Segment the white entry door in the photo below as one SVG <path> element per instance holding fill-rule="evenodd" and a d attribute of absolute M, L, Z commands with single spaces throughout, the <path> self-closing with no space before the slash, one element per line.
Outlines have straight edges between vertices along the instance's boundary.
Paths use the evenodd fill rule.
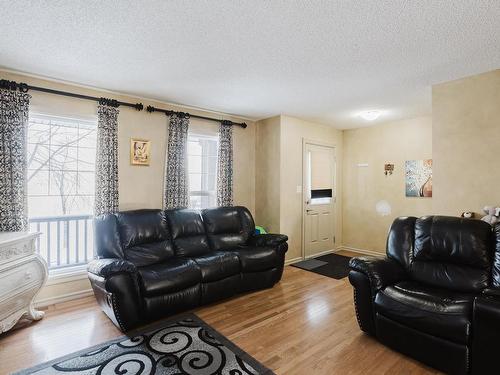
<path fill-rule="evenodd" d="M 335 173 L 336 165 L 334 148 L 310 143 L 305 143 L 304 148 L 304 179 L 303 183 L 304 189 L 304 257 L 307 258 L 313 257 L 334 248 L 335 238 L 334 226 L 335 208 L 335 198 L 336 194 L 335 187 Z"/>

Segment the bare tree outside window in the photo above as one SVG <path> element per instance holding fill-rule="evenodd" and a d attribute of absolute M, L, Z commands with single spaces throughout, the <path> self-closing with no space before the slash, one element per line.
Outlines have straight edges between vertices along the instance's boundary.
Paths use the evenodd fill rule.
<path fill-rule="evenodd" d="M 60 117 L 31 114 L 28 128 L 28 211 L 32 229 L 43 232 L 42 239 L 37 246 L 40 253 L 46 257 L 50 267 L 66 266 L 81 263 L 90 256 L 89 251 L 91 240 L 91 219 L 94 201 L 96 138 L 96 121 L 79 120 Z"/>
<path fill-rule="evenodd" d="M 91 213 L 93 209 L 96 138 L 96 127 L 95 123 L 42 116 L 31 116 L 28 131 L 28 196 L 30 200 L 30 216 L 39 216 L 64 215 L 72 213 Z"/>

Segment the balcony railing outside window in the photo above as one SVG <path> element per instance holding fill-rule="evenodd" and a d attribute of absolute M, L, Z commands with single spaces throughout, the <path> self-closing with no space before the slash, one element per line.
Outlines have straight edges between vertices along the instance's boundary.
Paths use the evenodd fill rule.
<path fill-rule="evenodd" d="M 93 215 L 65 215 L 63 216 L 39 217 L 33 217 L 29 219 L 30 231 L 35 231 L 41 233 L 36 243 L 36 250 L 47 262 L 50 270 L 83 265 L 93 258 L 94 254 L 93 227 Z"/>

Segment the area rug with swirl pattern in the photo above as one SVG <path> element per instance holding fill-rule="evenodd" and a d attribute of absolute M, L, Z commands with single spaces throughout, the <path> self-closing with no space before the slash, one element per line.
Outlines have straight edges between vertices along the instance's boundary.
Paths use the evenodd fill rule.
<path fill-rule="evenodd" d="M 146 332 L 138 332 L 56 359 L 16 373 L 16 375 L 36 374 L 43 375 L 61 374 L 98 375 L 118 374 L 129 375 L 163 374 L 174 375 L 188 374 L 199 375 L 232 375 L 261 374 L 270 375 L 274 373 L 238 347 L 194 314 L 184 314 L 174 319 L 163 321 L 154 327 L 145 329 Z"/>

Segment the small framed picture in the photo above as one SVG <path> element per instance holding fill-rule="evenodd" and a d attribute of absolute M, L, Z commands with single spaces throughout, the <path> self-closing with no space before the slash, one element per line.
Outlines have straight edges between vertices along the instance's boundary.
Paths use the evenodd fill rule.
<path fill-rule="evenodd" d="M 134 165 L 149 166 L 151 157 L 151 142 L 148 140 L 131 138 L 130 151 L 130 156 L 131 164 Z"/>

